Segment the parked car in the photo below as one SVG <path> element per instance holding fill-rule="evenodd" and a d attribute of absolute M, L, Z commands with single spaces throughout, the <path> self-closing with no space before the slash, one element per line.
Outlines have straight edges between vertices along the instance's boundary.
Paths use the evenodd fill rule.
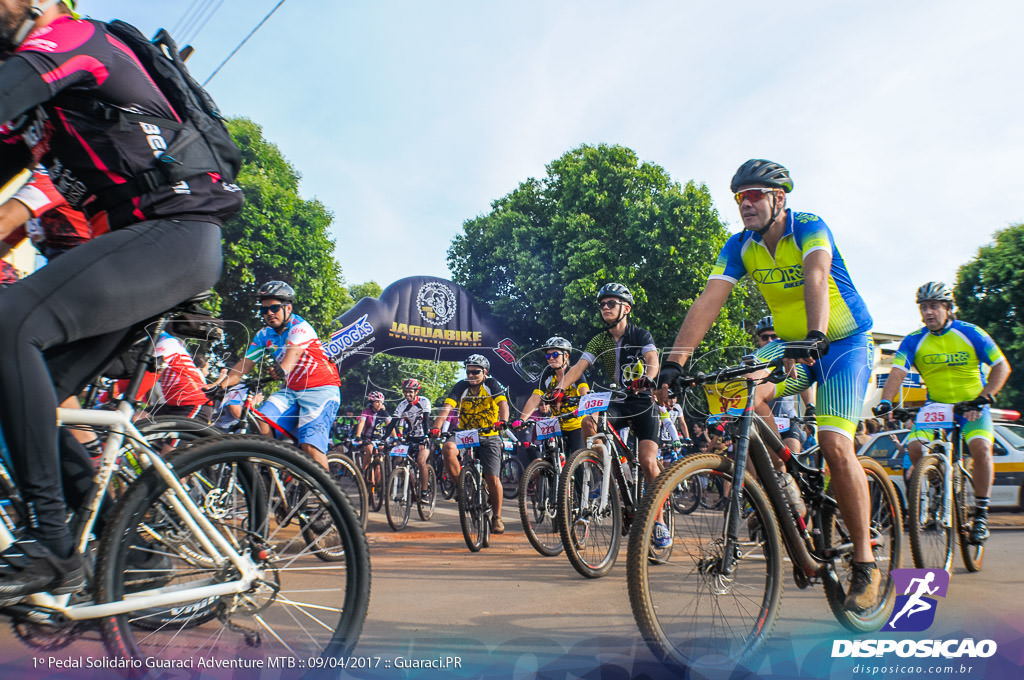
<path fill-rule="evenodd" d="M 992 409 L 994 429 L 993 459 L 995 471 L 995 480 L 990 499 L 991 506 L 1024 509 L 1024 424 L 1017 422 L 1021 416 L 1018 412 L 1002 409 Z M 898 492 L 902 506 L 906 511 L 906 485 L 904 481 L 905 443 L 908 430 L 901 429 L 875 433 L 858 449 L 858 455 L 874 458 L 885 468 Z"/>

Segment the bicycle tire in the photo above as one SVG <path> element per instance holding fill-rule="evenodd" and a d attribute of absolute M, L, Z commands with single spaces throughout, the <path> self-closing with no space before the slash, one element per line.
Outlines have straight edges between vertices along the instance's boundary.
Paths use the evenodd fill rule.
<path fill-rule="evenodd" d="M 368 494 L 364 478 L 355 461 L 349 456 L 338 448 L 328 451 L 327 456 L 329 473 L 345 494 L 357 515 L 363 529 L 365 530 L 368 522 Z"/>
<path fill-rule="evenodd" d="M 728 497 L 725 491 L 725 486 L 721 479 L 717 478 L 707 480 L 707 486 L 702 487 L 700 497 L 700 506 L 706 509 L 713 510 L 720 510 L 724 508 L 728 502 Z"/>
<path fill-rule="evenodd" d="M 665 548 L 657 548 L 651 544 L 649 549 L 648 560 L 653 564 L 663 564 L 669 561 L 674 547 L 674 542 Z M 670 495 L 663 504 L 663 518 L 670 535 L 675 536 L 675 511 Z"/>
<path fill-rule="evenodd" d="M 601 510 L 599 496 L 603 471 L 601 455 L 590 449 L 579 449 L 567 462 L 559 478 L 557 515 L 559 519 L 559 529 L 566 556 L 578 573 L 587 578 L 599 578 L 609 573 L 617 560 L 622 534 L 622 511 L 617 484 L 613 478 L 609 481 L 608 502 L 605 508 Z"/>
<path fill-rule="evenodd" d="M 204 438 L 220 435 L 224 433 L 215 427 L 197 420 L 175 416 L 156 416 L 143 418 L 136 421 L 135 426 L 146 439 L 148 444 L 158 451 L 174 449 Z"/>
<path fill-rule="evenodd" d="M 745 473 L 742 502 L 758 526 L 740 524 L 739 560 L 728 578 L 718 571 L 728 513 L 706 509 L 674 517 L 674 553 L 666 562 L 655 564 L 648 558 L 658 509 L 666 503 L 672 490 L 687 478 L 701 484 L 715 478 L 731 483 L 735 470 L 731 460 L 710 453 L 682 460 L 658 477 L 652 490 L 644 497 L 630 533 L 627 555 L 627 583 L 632 612 L 646 644 L 660 660 L 681 670 L 694 667 L 720 669 L 728 673 L 762 647 L 776 623 L 782 603 L 784 551 L 776 516 L 764 491 L 749 472 Z"/>
<path fill-rule="evenodd" d="M 459 477 L 459 483 L 458 506 L 461 529 L 467 546 L 471 552 L 479 552 L 485 543 L 486 521 L 485 509 L 481 503 L 482 494 L 480 488 L 482 482 L 474 466 L 467 465 L 463 467 Z"/>
<path fill-rule="evenodd" d="M 500 482 L 502 486 L 502 493 L 505 499 L 514 499 L 518 496 L 519 490 L 519 485 L 523 475 L 524 470 L 521 462 L 513 456 L 508 456 L 502 460 L 499 477 Z"/>
<path fill-rule="evenodd" d="M 822 581 L 828 603 L 836 619 L 847 629 L 856 632 L 867 632 L 881 629 L 890 618 L 895 603 L 896 591 L 890 571 L 902 567 L 902 518 L 899 499 L 889 477 L 878 462 L 868 457 L 858 457 L 867 478 L 870 503 L 869 529 L 876 564 L 883 572 L 883 585 L 876 605 L 862 612 L 847 611 L 845 607 L 846 590 L 852 574 L 853 553 L 849 535 L 842 520 L 834 506 L 826 506 L 822 512 L 822 537 L 825 547 L 835 549 L 846 547 L 834 562 L 839 570 L 825 576 Z"/>
<path fill-rule="evenodd" d="M 521 521 L 526 536 L 532 547 L 541 555 L 550 557 L 559 555 L 564 550 L 557 519 L 557 501 L 558 473 L 549 461 L 542 459 L 535 459 L 527 466 L 521 479 L 518 497 L 518 503 Z"/>
<path fill-rule="evenodd" d="M 347 499 L 325 470 L 290 446 L 259 436 L 225 435 L 204 439 L 181 450 L 175 457 L 174 470 L 190 495 L 204 492 L 206 477 L 260 478 L 266 470 L 303 487 L 298 499 L 311 514 L 322 514 L 343 547 L 343 560 L 333 563 L 337 578 L 330 578 L 327 567 L 317 561 L 290 516 L 281 523 L 278 510 L 286 503 L 274 488 L 251 484 L 246 492 L 241 484 L 227 486 L 232 495 L 217 494 L 223 514 L 211 514 L 207 497 L 200 506 L 227 538 L 258 564 L 261 580 L 248 592 L 170 606 L 153 607 L 99 620 L 102 638 L 109 655 L 115 659 L 180 658 L 201 656 L 236 657 L 244 649 L 245 655 L 288 656 L 333 658 L 350 653 L 359 638 L 369 604 L 370 564 L 365 534 Z M 201 582 L 217 582 L 233 577 L 235 567 L 218 565 L 175 514 L 170 514 L 164 496 L 168 487 L 151 468 L 128 487 L 102 537 L 96 571 L 96 602 L 118 602 L 140 594 L 126 591 L 125 584 L 131 580 L 128 556 L 137 537 L 161 548 L 170 564 L 161 567 L 172 586 L 185 586 L 193 577 L 202 576 Z M 135 616 L 151 617 L 155 611 L 177 611 L 177 623 L 136 635 Z M 194 611 L 207 613 L 216 605 L 217 614 L 196 624 Z M 337 612 L 337 623 L 328 612 Z"/>
<path fill-rule="evenodd" d="M 670 492 L 671 503 L 674 511 L 679 514 L 690 514 L 700 506 L 703 493 L 701 486 L 692 482 L 691 480 L 686 480 Z"/>
<path fill-rule="evenodd" d="M 393 531 L 400 531 L 407 526 L 411 509 L 412 489 L 412 482 L 408 467 L 398 464 L 392 471 L 385 486 L 385 512 L 388 524 Z"/>
<path fill-rule="evenodd" d="M 955 504 L 955 521 L 963 564 L 968 571 L 973 573 L 982 570 L 984 558 L 984 543 L 976 544 L 971 542 L 970 537 L 976 505 L 973 481 L 957 467 L 954 471 L 953 483 Z"/>
<path fill-rule="evenodd" d="M 940 520 L 943 504 L 946 461 L 943 457 L 929 454 L 921 458 L 913 469 L 908 490 L 908 531 L 913 563 L 916 568 L 935 568 L 952 572 L 954 544 L 953 528 L 944 526 Z M 954 516 L 951 521 L 957 521 Z"/>
<path fill-rule="evenodd" d="M 417 488 L 417 511 L 421 520 L 428 521 L 432 518 L 436 507 L 437 493 L 437 483 L 436 474 L 433 468 L 427 465 L 427 491 L 422 494 L 422 487 Z M 419 482 L 418 476 L 416 476 L 414 481 Z"/>
<path fill-rule="evenodd" d="M 381 510 L 384 500 L 385 479 L 383 466 L 380 460 L 374 459 L 369 464 L 365 471 L 365 480 L 367 488 L 368 500 L 368 506 L 371 511 L 377 512 Z"/>

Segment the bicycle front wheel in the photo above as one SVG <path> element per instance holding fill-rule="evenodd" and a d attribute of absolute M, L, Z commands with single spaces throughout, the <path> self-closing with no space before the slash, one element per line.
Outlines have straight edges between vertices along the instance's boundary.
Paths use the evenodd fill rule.
<path fill-rule="evenodd" d="M 914 467 L 908 491 L 908 531 L 913 559 L 915 568 L 937 568 L 951 572 L 954 545 L 952 528 L 944 523 L 942 518 L 944 501 L 944 476 L 947 472 L 944 458 L 934 455 L 928 455 L 921 458 Z"/>
<path fill-rule="evenodd" d="M 368 505 L 369 509 L 375 512 L 380 511 L 384 501 L 385 492 L 384 492 L 386 480 L 383 466 L 380 460 L 372 459 L 365 471 L 365 479 L 368 497 Z"/>
<path fill-rule="evenodd" d="M 145 472 L 125 492 L 104 532 L 97 561 L 97 603 L 135 602 L 132 612 L 100 620 L 104 644 L 112 657 L 126 659 L 215 657 L 219 658 L 336 657 L 348 654 L 357 642 L 367 612 L 370 587 L 370 565 L 365 535 L 347 500 L 323 468 L 292 447 L 259 436 L 231 435 L 207 439 L 181 450 L 175 457 L 174 470 L 185 490 L 213 526 L 256 572 L 250 588 L 237 594 L 201 597 L 164 605 L 152 603 L 153 596 L 239 580 L 243 572 L 223 556 L 209 550 L 210 543 L 196 534 L 194 520 L 172 508 L 173 493 L 153 468 Z M 341 547 L 338 561 L 322 563 L 304 534 L 313 522 L 318 535 Z"/>
<path fill-rule="evenodd" d="M 330 475 L 345 494 L 365 531 L 367 525 L 368 505 L 368 493 L 363 476 L 353 459 L 338 449 L 327 452 L 328 467 Z"/>
<path fill-rule="evenodd" d="M 593 450 L 582 449 L 574 453 L 563 469 L 559 482 L 557 514 L 560 533 L 567 557 L 577 572 L 588 578 L 599 578 L 609 573 L 617 559 L 622 533 L 622 513 L 617 484 L 613 478 L 609 479 L 607 501 L 602 505 L 602 488 L 603 468 L 602 457 Z"/>
<path fill-rule="evenodd" d="M 551 462 L 537 458 L 528 465 L 521 479 L 518 502 L 521 521 L 526 535 L 530 543 L 539 554 L 546 556 L 556 556 L 562 552 L 563 546 L 557 522 L 557 497 L 558 475 Z"/>
<path fill-rule="evenodd" d="M 428 465 L 426 469 L 427 473 L 427 483 L 425 492 L 421 486 L 414 490 L 417 492 L 417 510 L 421 520 L 428 521 L 432 518 L 436 507 L 437 491 L 437 483 L 436 474 L 433 468 Z"/>
<path fill-rule="evenodd" d="M 460 524 L 466 544 L 471 552 L 479 552 L 487 541 L 486 510 L 483 500 L 485 491 L 481 489 L 481 479 L 474 467 L 468 465 L 463 467 L 458 480 L 458 504 Z"/>
<path fill-rule="evenodd" d="M 783 585 L 782 574 L 783 552 L 776 518 L 763 491 L 748 472 L 745 476 L 741 499 L 742 516 L 733 567 L 726 564 L 725 539 L 728 511 L 699 508 L 688 514 L 676 514 L 672 525 L 673 551 L 662 562 L 651 562 L 650 553 L 659 509 L 668 505 L 670 495 L 681 485 L 698 485 L 705 489 L 720 481 L 722 488 L 731 488 L 734 477 L 733 462 L 718 455 L 701 455 L 672 466 L 658 477 L 652 490 L 646 494 L 631 529 L 627 557 L 627 580 L 632 613 L 647 644 L 660 659 L 676 667 L 732 668 L 760 648 L 769 636 L 778 616 Z"/>
<path fill-rule="evenodd" d="M 515 456 L 509 456 L 504 458 L 501 465 L 499 477 L 502 487 L 502 493 L 505 499 L 513 499 L 517 497 L 519 491 L 519 487 L 524 471 L 522 463 Z"/>
<path fill-rule="evenodd" d="M 388 479 L 385 490 L 386 500 L 385 508 L 387 521 L 392 530 L 397 531 L 404 529 L 408 522 L 411 508 L 412 481 L 407 467 L 401 465 L 394 467 Z"/>

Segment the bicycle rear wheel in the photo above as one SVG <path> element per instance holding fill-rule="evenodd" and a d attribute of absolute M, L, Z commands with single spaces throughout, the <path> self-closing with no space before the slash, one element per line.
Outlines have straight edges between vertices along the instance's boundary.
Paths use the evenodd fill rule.
<path fill-rule="evenodd" d="M 409 468 L 404 465 L 399 465 L 394 467 L 388 479 L 385 489 L 386 501 L 385 508 L 387 521 L 392 530 L 397 531 L 404 529 L 408 522 L 411 508 L 412 492 L 412 480 L 410 480 Z"/>
<path fill-rule="evenodd" d="M 258 571 L 250 591 L 146 608 L 141 588 L 160 587 L 161 593 L 240 579 L 238 568 L 207 550 L 192 529 L 170 506 L 167 484 L 150 468 L 128 488 L 104 531 L 97 565 L 96 602 L 138 601 L 138 609 L 99 621 L 106 651 L 114 658 L 143 660 L 147 658 L 174 659 L 199 658 L 336 657 L 350 653 L 358 639 L 369 606 L 370 568 L 366 537 L 347 499 L 322 468 L 286 444 L 255 436 L 231 435 L 207 439 L 182 450 L 175 458 L 174 470 L 188 494 L 226 539 Z M 324 565 L 305 536 L 304 525 L 319 521 L 318 537 L 330 536 L 341 547 L 339 560 Z"/>
<path fill-rule="evenodd" d="M 944 498 L 944 477 L 946 470 L 945 458 L 935 455 L 925 455 L 914 467 L 908 490 L 908 531 L 914 566 L 918 568 L 937 568 L 951 572 L 954 547 L 952 528 L 943 524 L 942 517 Z"/>
<path fill-rule="evenodd" d="M 833 561 L 836 570 L 822 579 L 827 600 L 834 615 L 843 626 L 852 631 L 859 632 L 876 631 L 886 624 L 892 612 L 896 594 L 890 571 L 902 567 L 902 517 L 898 496 L 885 470 L 873 459 L 860 456 L 859 461 L 867 477 L 870 504 L 869 535 L 875 562 L 882 573 L 883 580 L 875 606 L 861 612 L 852 612 L 845 609 L 846 590 L 852 575 L 853 547 L 848 528 L 833 505 L 822 510 L 822 539 L 827 550 L 831 549 L 838 555 Z"/>
<path fill-rule="evenodd" d="M 539 554 L 546 556 L 555 556 L 564 551 L 557 521 L 557 498 L 558 476 L 551 462 L 537 458 L 528 465 L 521 479 L 518 500 L 521 521 L 526 535 L 530 543 Z"/>
<path fill-rule="evenodd" d="M 374 458 L 369 464 L 365 471 L 365 481 L 367 489 L 369 509 L 375 512 L 380 511 L 384 501 L 384 491 L 386 483 L 383 466 L 380 460 Z"/>
<path fill-rule="evenodd" d="M 368 494 L 362 474 L 353 459 L 338 449 L 327 452 L 328 467 L 330 475 L 345 494 L 353 508 L 364 530 L 367 524 L 368 506 Z"/>
<path fill-rule="evenodd" d="M 511 455 L 503 458 L 500 470 L 499 477 L 502 487 L 502 493 L 505 499 L 512 499 L 516 498 L 519 492 L 519 487 L 524 471 L 522 463 L 515 456 Z"/>
<path fill-rule="evenodd" d="M 481 500 L 486 491 L 480 488 L 482 482 L 475 467 L 466 464 L 459 475 L 459 487 L 458 504 L 460 523 L 465 542 L 471 552 L 477 552 L 484 546 L 487 539 L 487 533 L 485 507 Z"/>
<path fill-rule="evenodd" d="M 601 508 L 601 492 L 603 472 L 602 457 L 590 449 L 582 449 L 574 453 L 563 469 L 559 481 L 557 515 L 562 542 L 568 559 L 578 573 L 588 578 L 598 578 L 607 574 L 616 563 L 622 535 L 622 513 L 617 484 L 613 477 L 609 481 L 607 503 Z"/>
<path fill-rule="evenodd" d="M 970 572 L 976 572 L 982 569 L 984 557 L 984 544 L 971 543 L 970 534 L 975 514 L 976 502 L 973 484 L 973 480 L 963 474 L 958 467 L 954 472 L 953 484 L 955 504 L 955 524 L 958 528 L 958 537 L 962 559 L 965 567 Z"/>
<path fill-rule="evenodd" d="M 417 496 L 417 510 L 421 520 L 428 521 L 432 518 L 436 506 L 437 492 L 437 482 L 436 475 L 433 468 L 428 465 L 426 469 L 427 471 L 427 488 L 424 493 L 421 486 L 415 489 Z M 415 481 L 419 483 L 418 476 Z"/>
<path fill-rule="evenodd" d="M 684 480 L 676 487 L 672 491 L 670 497 L 672 506 L 676 513 L 681 514 L 688 514 L 694 511 L 700 505 L 703 494 L 701 485 L 694 478 Z"/>
<path fill-rule="evenodd" d="M 631 529 L 627 557 L 627 581 L 632 612 L 646 643 L 660 659 L 683 670 L 692 667 L 718 668 L 730 673 L 737 664 L 757 651 L 768 638 L 778 616 L 783 585 L 782 568 L 784 554 L 776 517 L 764 492 L 749 473 L 745 474 L 741 505 L 747 512 L 748 521 L 740 523 L 737 560 L 731 573 L 723 572 L 724 540 L 728 511 L 700 508 L 691 513 L 675 515 L 673 526 L 673 553 L 662 562 L 654 563 L 649 559 L 658 508 L 667 504 L 672 491 L 685 482 L 705 486 L 716 479 L 730 487 L 735 470 L 732 461 L 716 455 L 699 455 L 671 467 L 658 477 L 652 490 L 646 494 Z"/>

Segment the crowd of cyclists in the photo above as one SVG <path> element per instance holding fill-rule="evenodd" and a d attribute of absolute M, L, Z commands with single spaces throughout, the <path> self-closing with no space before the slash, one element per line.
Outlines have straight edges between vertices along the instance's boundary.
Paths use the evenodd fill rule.
<path fill-rule="evenodd" d="M 791 453 L 816 444 L 824 456 L 856 556 L 845 607 L 861 611 L 877 600 L 882 579 L 868 536 L 869 489 L 853 448 L 874 359 L 869 308 L 857 290 L 831 230 L 819 216 L 787 207 L 794 184 L 785 166 L 753 158 L 740 166 L 730 181 L 744 229 L 728 240 L 670 347 L 658 347 L 651 333 L 630 320 L 636 302 L 627 285 L 607 281 L 593 299 L 604 330 L 579 345 L 557 335 L 542 344 L 545 366 L 525 403 L 514 405 L 481 353 L 464 360 L 465 374 L 436 405 L 422 395 L 422 382 L 410 375 L 397 387 L 403 397 L 389 405 L 380 389 L 369 392 L 361 407 L 340 407 L 341 377 L 311 325 L 295 312 L 302 302 L 288 282 L 273 280 L 259 286 L 254 309 L 264 324 L 239 360 L 216 376 L 207 376 L 172 328 L 161 336 L 156 353 L 163 360 L 149 414 L 191 418 L 228 427 L 241 416 L 246 374 L 268 363 L 280 389 L 255 399 L 262 417 L 292 434 L 303 452 L 323 466 L 338 435 L 350 443 L 365 466 L 379 444 L 398 435 L 409 445 L 426 492 L 428 456 L 438 441 L 447 474 L 457 480 L 462 464 L 454 433 L 475 430 L 480 438 L 475 446 L 494 511 L 491 532 L 503 534 L 501 466 L 504 431 L 518 431 L 528 440 L 528 423 L 557 416 L 567 452 L 582 449 L 596 433 L 595 419 L 574 413 L 580 398 L 597 389 L 610 392 L 609 422 L 616 429 L 629 428 L 646 485 L 652 485 L 666 463 L 692 453 L 731 453 L 733 445 L 722 422 L 706 422 L 678 403 L 685 366 L 741 278 L 751 276 L 772 312 L 753 326 L 758 361 L 783 360 L 782 380 L 762 381 L 753 396 L 756 414 L 775 426 Z M 124 347 L 129 328 L 215 285 L 220 271 L 220 225 L 241 207 L 241 190 L 210 167 L 187 181 L 163 183 L 152 176 L 154 149 L 167 148 L 157 125 L 144 121 L 134 125 L 95 116 L 87 104 L 90 98 L 167 119 L 176 115 L 137 59 L 100 23 L 77 18 L 72 0 L 2 0 L 0 9 L 0 118 L 5 146 L 26 148 L 33 179 L 0 208 L 0 237 L 9 246 L 28 236 L 49 260 L 45 267 L 0 291 L 0 422 L 15 475 L 29 509 L 27 532 L 0 554 L 0 604 L 12 603 L 35 591 L 72 592 L 85 584 L 83 565 L 66 527 L 59 458 L 90 443 L 58 435 L 53 415 L 58 404 L 73 405 L 77 396 Z M 984 330 L 955 318 L 950 288 L 932 281 L 916 291 L 924 327 L 904 338 L 875 414 L 891 412 L 903 375 L 916 368 L 928 383 L 929 400 L 946 404 L 971 402 L 962 430 L 975 464 L 976 515 L 971 540 L 985 541 L 993 437 L 989 406 L 1009 376 L 1009 362 Z M 653 548 L 670 548 L 674 537 L 660 513 L 652 537 Z M 916 462 L 932 432 L 921 427 L 912 433 L 910 455 Z"/>

